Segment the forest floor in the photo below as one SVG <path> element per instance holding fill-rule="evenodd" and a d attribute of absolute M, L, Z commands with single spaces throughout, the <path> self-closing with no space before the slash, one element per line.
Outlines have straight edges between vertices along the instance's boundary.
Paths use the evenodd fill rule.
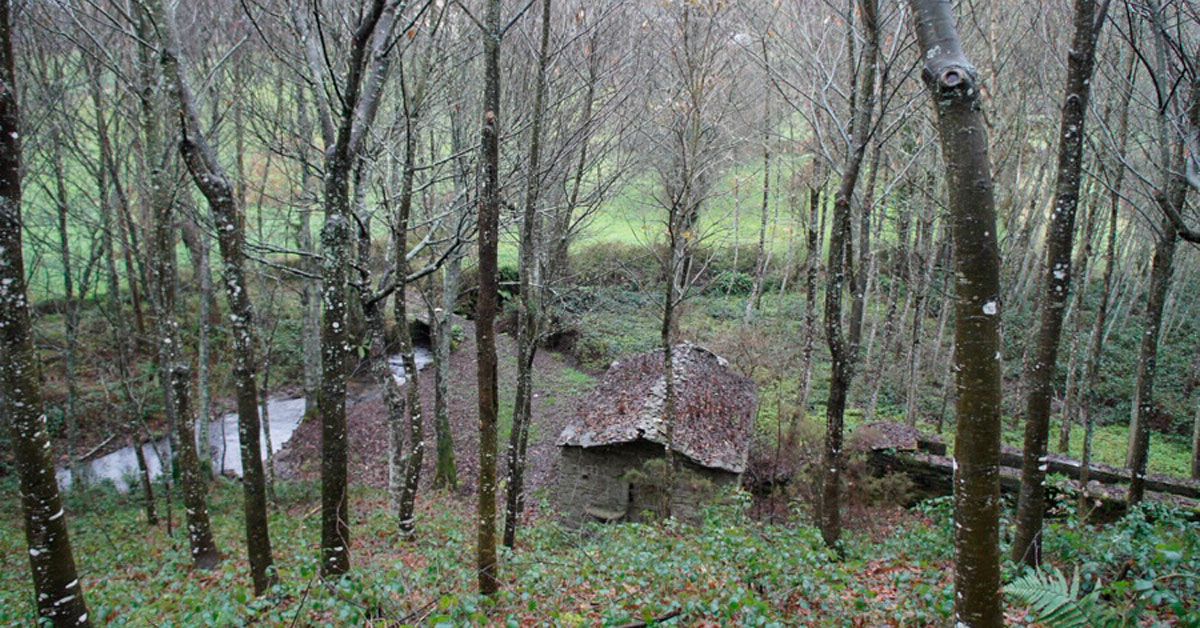
<path fill-rule="evenodd" d="M 281 482 L 271 514 L 271 531 L 280 583 L 261 598 L 253 599 L 243 549 L 240 485 L 221 478 L 210 493 L 215 539 L 227 558 L 212 572 L 196 572 L 190 567 L 186 541 L 179 529 L 181 510 L 173 508 L 174 532 L 169 536 L 163 523 L 148 529 L 137 498 L 100 488 L 69 494 L 70 530 L 92 616 L 102 625 L 156 626 L 529 625 L 614 626 L 669 617 L 671 625 L 799 625 L 876 626 L 947 625 L 952 609 L 952 505 L 949 499 L 932 500 L 910 511 L 891 507 L 862 508 L 854 517 L 861 525 L 845 534 L 843 558 L 828 550 L 800 504 L 786 521 L 773 523 L 748 516 L 745 494 L 710 510 L 702 526 L 671 522 L 595 526 L 571 532 L 542 517 L 522 530 L 515 550 L 501 552 L 502 593 L 488 600 L 475 592 L 473 499 L 431 490 L 418 499 L 418 530 L 414 540 L 401 540 L 384 490 L 360 486 L 351 492 L 352 574 L 334 583 L 317 578 L 320 525 L 318 491 L 312 482 Z M 1104 595 L 1108 607 L 1134 625 L 1195 624 L 1200 614 L 1200 525 L 1149 509 L 1108 527 L 1086 526 L 1069 517 L 1048 522 L 1045 549 L 1050 561 Z M 0 625 L 31 625 L 33 611 L 18 503 L 0 501 Z M 1010 597 L 1006 618 L 1011 625 L 1031 624 L 1023 603 Z"/>

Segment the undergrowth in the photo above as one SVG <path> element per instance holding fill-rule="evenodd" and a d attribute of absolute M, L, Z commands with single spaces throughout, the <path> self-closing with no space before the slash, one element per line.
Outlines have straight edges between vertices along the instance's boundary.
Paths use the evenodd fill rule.
<path fill-rule="evenodd" d="M 799 514 L 786 523 L 771 524 L 748 518 L 748 497 L 743 494 L 708 512 L 702 527 L 671 522 L 564 528 L 549 517 L 539 517 L 522 531 L 516 552 L 502 554 L 503 591 L 491 600 L 474 594 L 472 503 L 460 497 L 431 493 L 420 501 L 420 534 L 411 542 L 400 541 L 384 493 L 357 488 L 352 495 L 353 574 L 332 584 L 317 578 L 318 502 L 315 485 L 282 484 L 270 527 L 281 583 L 260 599 L 253 598 L 242 550 L 239 485 L 221 480 L 212 491 L 212 513 L 217 542 L 228 557 L 211 573 L 194 572 L 188 564 L 186 543 L 178 530 L 169 538 L 162 526 L 147 529 L 136 498 L 99 487 L 68 499 L 72 538 L 93 617 L 108 625 L 435 625 L 490 624 L 619 625 L 668 617 L 682 625 L 812 625 L 921 625 L 946 623 L 952 614 L 952 503 L 946 498 L 926 501 L 908 512 L 882 508 L 872 515 L 895 518 L 883 531 L 848 533 L 843 560 L 823 547 L 817 530 Z M 1197 621 L 1200 529 L 1177 512 L 1147 506 L 1112 526 L 1096 527 L 1080 523 L 1073 515 L 1048 523 L 1045 546 L 1048 558 L 1066 571 L 1078 568 L 1084 593 L 1098 588 L 1097 603 L 1113 612 L 1147 621 Z M 0 505 L 0 625 L 30 625 L 33 611 L 23 539 L 15 499 Z M 1011 599 L 1010 620 L 1031 620 L 1020 600 Z M 1005 571 L 1011 580 L 1021 575 L 1011 564 Z"/>

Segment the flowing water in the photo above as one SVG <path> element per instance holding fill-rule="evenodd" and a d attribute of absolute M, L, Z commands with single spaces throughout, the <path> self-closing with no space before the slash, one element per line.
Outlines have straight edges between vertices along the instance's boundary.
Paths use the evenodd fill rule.
<path fill-rule="evenodd" d="M 242 465 L 237 414 L 229 412 L 210 424 L 209 429 L 213 468 L 215 472 L 241 477 Z M 93 459 L 83 465 L 89 483 L 111 481 L 122 493 L 137 485 L 138 470 L 136 452 L 131 445 Z M 269 428 L 273 453 L 281 450 L 298 427 L 306 411 L 304 397 L 272 399 L 268 401 Z M 153 442 L 146 442 L 142 446 L 151 479 L 159 477 L 170 454 L 170 440 L 165 437 Z M 416 347 L 414 352 L 418 370 L 422 370 L 432 362 L 432 353 L 425 347 Z M 405 383 L 405 371 L 400 356 L 394 356 L 388 359 L 394 376 L 399 383 Z M 66 489 L 72 485 L 72 471 L 68 468 L 59 468 L 56 474 L 60 487 Z M 264 460 L 266 456 L 266 439 L 260 439 Z"/>

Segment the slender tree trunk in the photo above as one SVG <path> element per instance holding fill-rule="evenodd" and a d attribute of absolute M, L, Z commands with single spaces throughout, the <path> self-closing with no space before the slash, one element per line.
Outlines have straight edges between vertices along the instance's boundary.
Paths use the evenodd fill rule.
<path fill-rule="evenodd" d="M 9 2 L 0 2 L 0 404 L 8 418 L 13 458 L 18 477 L 30 566 L 39 617 L 57 626 L 90 626 L 87 608 L 77 574 L 61 499 L 59 494 L 40 386 L 38 365 L 32 339 L 32 325 L 28 307 L 22 236 L 22 205 L 20 122 Z"/>
<path fill-rule="evenodd" d="M 433 360 L 435 383 L 435 423 L 437 458 L 434 487 L 454 489 L 458 486 L 457 468 L 454 451 L 454 442 L 450 424 L 449 384 L 451 376 L 451 354 L 453 342 L 453 315 L 457 305 L 460 287 L 462 254 L 456 252 L 444 264 L 441 280 L 441 308 L 434 307 L 433 318 Z M 460 157 L 454 161 L 453 177 L 456 195 L 465 200 L 461 211 L 468 212 L 471 165 L 466 156 L 466 148 L 468 131 L 461 107 L 451 104 L 449 114 L 452 152 Z"/>
<path fill-rule="evenodd" d="M 1042 281 L 1041 318 L 1034 357 L 1026 365 L 1025 379 L 1027 383 L 1026 422 L 1020 492 L 1016 520 L 1017 528 L 1012 550 L 1012 560 L 1034 566 L 1041 563 L 1040 543 L 1045 506 L 1045 480 L 1047 465 L 1047 445 L 1059 347 L 1065 309 L 1071 288 L 1072 260 L 1076 212 L 1080 190 L 1084 133 L 1095 55 L 1095 44 L 1107 5 L 1106 1 L 1097 20 L 1095 0 L 1074 0 L 1074 30 L 1068 62 L 1066 86 L 1060 122 L 1058 159 L 1054 209 L 1047 237 L 1045 274 Z"/>
<path fill-rule="evenodd" d="M 207 476 L 211 476 L 213 453 L 211 448 L 210 425 L 212 418 L 212 386 L 210 373 L 212 333 L 214 290 L 212 279 L 210 261 L 210 247 L 206 235 L 196 225 L 198 259 L 195 273 L 199 276 L 200 306 L 198 321 L 198 384 L 199 402 L 198 455 Z"/>
<path fill-rule="evenodd" d="M 1200 396 L 1198 396 L 1194 412 L 1192 436 L 1192 451 L 1191 476 L 1193 480 L 1200 480 Z"/>
<path fill-rule="evenodd" d="M 484 52 L 484 117 L 481 128 L 480 157 L 481 170 L 478 221 L 478 244 L 479 290 L 476 308 L 477 373 L 480 456 L 476 564 L 480 594 L 490 596 L 499 590 L 496 542 L 496 477 L 498 401 L 496 345 L 494 323 L 498 308 L 498 281 L 497 258 L 500 205 L 499 176 L 499 125 L 501 82 L 500 66 L 501 24 L 501 0 L 488 0 L 483 28 Z"/>
<path fill-rule="evenodd" d="M 79 306 L 76 296 L 69 228 L 69 211 L 70 203 L 67 190 L 66 175 L 62 155 L 62 144 L 65 140 L 61 137 L 58 129 L 51 129 L 50 139 L 54 172 L 59 248 L 64 295 L 64 334 L 66 342 L 64 360 L 66 374 L 67 394 L 63 415 L 67 433 L 66 451 L 73 481 L 82 488 L 86 483 L 82 461 L 77 459 L 74 449 L 78 444 L 79 438 L 78 418 L 76 408 L 79 395 L 77 370 L 79 314 Z"/>
<path fill-rule="evenodd" d="M 541 318 L 539 255 L 542 227 L 538 204 L 541 187 L 541 146 L 547 84 L 547 68 L 550 57 L 550 25 L 552 14 L 552 0 L 542 0 L 541 33 L 528 160 L 528 170 L 520 237 L 520 308 L 518 312 L 518 369 L 513 420 L 507 458 L 507 474 L 508 480 L 503 543 L 506 548 L 514 548 L 519 518 L 524 506 L 524 488 L 525 458 L 532 411 L 533 363 L 536 354 Z"/>
<path fill-rule="evenodd" d="M 867 144 L 870 140 L 878 46 L 877 5 L 875 0 L 859 0 L 867 43 L 862 56 L 863 68 L 860 102 L 851 109 L 853 137 L 840 185 L 835 199 L 833 224 L 830 240 L 827 283 L 825 297 L 825 329 L 831 357 L 831 377 L 826 414 L 827 423 L 822 471 L 822 482 L 819 523 L 824 542 L 831 547 L 837 546 L 841 536 L 840 493 L 844 420 L 848 391 L 853 376 L 860 338 L 864 307 L 863 276 L 856 280 L 853 272 L 851 202 L 858 180 Z M 848 339 L 842 328 L 842 299 L 848 281 L 853 290 Z"/>
<path fill-rule="evenodd" d="M 148 183 L 147 203 L 153 218 L 150 246 L 151 303 L 155 316 L 157 355 L 159 374 L 170 430 L 171 453 L 183 483 L 187 526 L 193 564 L 199 569 L 212 569 L 220 558 L 212 538 L 207 509 L 207 491 L 195 452 L 195 435 L 192 415 L 179 415 L 180 409 L 188 409 L 188 373 L 181 357 L 182 343 L 179 329 L 176 292 L 178 279 L 177 270 L 174 203 L 163 124 L 164 109 L 158 85 L 161 74 L 156 53 L 152 46 L 157 36 L 156 29 L 162 22 L 161 5 L 143 5 L 139 7 L 139 31 L 144 41 L 139 45 L 139 61 L 142 74 L 142 128 Z M 171 466 L 164 461 L 164 482 L 169 486 L 173 474 L 166 470 Z M 171 524 L 168 492 L 168 529 Z"/>
<path fill-rule="evenodd" d="M 1174 270 L 1174 258 L 1179 238 L 1178 226 L 1174 218 L 1181 215 L 1186 202 L 1188 189 L 1185 160 L 1190 149 L 1174 130 L 1166 107 L 1161 107 L 1157 116 L 1161 186 L 1155 193 L 1155 201 L 1163 216 L 1154 251 L 1139 360 L 1127 464 L 1131 471 L 1131 480 L 1128 493 L 1128 503 L 1130 508 L 1143 500 L 1150 445 L 1150 423 L 1157 410 L 1154 389 L 1164 309 Z M 1155 3 L 1151 10 L 1154 22 L 1155 64 L 1160 76 L 1167 76 L 1166 45 L 1163 35 L 1167 27 L 1161 22 L 1162 16 Z M 1200 126 L 1200 81 L 1192 80 L 1187 111 L 1189 126 L 1193 131 Z M 1159 102 L 1167 102 L 1166 87 L 1161 80 L 1155 81 Z"/>
<path fill-rule="evenodd" d="M 1131 506 L 1143 500 L 1149 453 L 1150 430 L 1149 425 L 1157 409 L 1154 397 L 1154 387 L 1157 370 L 1158 350 L 1164 305 L 1174 269 L 1174 260 L 1178 239 L 1174 222 L 1168 217 L 1164 217 L 1160 227 L 1153 258 L 1149 291 L 1145 315 L 1145 324 L 1139 356 L 1136 389 L 1136 404 L 1132 423 L 1128 465 L 1131 471 L 1131 480 L 1128 493 L 1128 501 Z M 1186 187 L 1172 191 L 1170 200 L 1161 192 L 1157 201 L 1161 204 L 1178 202 L 1174 207 L 1181 208 Z"/>
<path fill-rule="evenodd" d="M 261 426 L 258 407 L 256 343 L 253 312 L 244 271 L 244 214 L 235 195 L 236 191 L 203 134 L 180 54 L 173 16 L 165 6 L 159 12 L 165 18 L 162 63 L 181 113 L 182 133 L 180 151 L 196 186 L 206 198 L 215 223 L 219 248 L 223 262 L 222 275 L 225 284 L 234 354 L 233 374 L 236 388 L 239 439 L 243 476 L 245 531 L 252 579 L 256 595 L 261 595 L 276 582 L 268 525 L 266 485 L 261 452 Z"/>
<path fill-rule="evenodd" d="M 102 251 L 107 276 L 109 317 L 122 393 L 121 411 L 123 424 L 128 431 L 128 444 L 134 449 L 140 486 L 143 494 L 144 507 L 148 524 L 154 527 L 158 523 L 153 488 L 140 438 L 141 420 L 133 413 L 136 406 L 132 390 L 132 381 L 130 349 L 136 346 L 127 325 L 123 324 L 122 311 L 120 277 L 117 267 L 114 234 L 118 228 L 113 222 L 113 208 L 109 192 L 108 169 L 100 166 L 96 171 L 101 223 Z M 104 163 L 108 139 L 108 130 L 103 103 L 103 92 L 100 86 L 98 73 L 89 70 L 89 87 L 94 106 L 98 140 L 101 147 L 100 161 Z"/>
<path fill-rule="evenodd" d="M 919 47 L 924 63 L 923 75 L 932 95 L 948 178 L 947 182 L 955 253 L 956 283 L 955 367 L 958 393 L 955 460 L 955 624 L 974 627 L 1003 626 L 999 543 L 1000 511 L 999 471 L 1001 392 L 999 282 L 1000 261 L 996 233 L 996 219 L 986 131 L 979 107 L 979 88 L 974 69 L 963 53 L 950 0 L 911 0 Z"/>
<path fill-rule="evenodd" d="M 262 447 L 265 453 L 264 470 L 265 475 L 264 480 L 265 490 L 267 499 L 273 504 L 278 503 L 275 491 L 275 482 L 276 476 L 275 471 L 273 445 L 271 435 L 271 426 L 269 406 L 270 386 L 271 351 L 268 347 L 265 351 L 262 367 L 262 382 L 258 392 L 259 396 L 260 420 L 262 439 Z"/>
<path fill-rule="evenodd" d="M 887 308 L 884 315 L 882 335 L 878 356 L 868 374 L 869 396 L 863 415 L 865 424 L 875 422 L 880 392 L 887 374 L 889 364 L 893 359 L 890 350 L 898 323 L 906 318 L 909 304 L 906 300 L 904 311 L 900 311 L 900 286 L 906 286 L 910 299 L 914 289 L 911 280 L 911 253 L 908 242 L 911 229 L 910 211 L 906 208 L 901 210 L 898 238 L 899 248 L 890 288 L 887 295 Z M 863 359 L 865 364 L 870 364 L 871 347 L 869 342 Z"/>
<path fill-rule="evenodd" d="M 764 81 L 764 111 L 762 124 L 763 158 L 763 190 L 759 231 L 756 251 L 755 270 L 751 293 L 747 300 L 744 316 L 744 323 L 752 322 L 755 311 L 760 307 L 764 281 L 767 269 L 767 259 L 766 240 L 769 217 L 771 162 L 771 149 L 770 140 L 772 129 L 771 125 L 770 98 L 772 91 L 769 78 L 771 72 L 766 38 L 764 36 L 762 43 L 763 64 L 768 80 Z"/>
<path fill-rule="evenodd" d="M 207 485 L 197 457 L 195 443 L 194 416 L 189 405 L 190 368 L 177 362 L 172 368 L 170 376 L 173 394 L 172 399 L 176 406 L 178 455 L 181 474 L 181 485 L 187 517 L 187 530 L 193 563 L 198 569 L 207 570 L 215 568 L 221 559 L 216 547 L 207 510 Z"/>
<path fill-rule="evenodd" d="M 449 396 L 450 358 L 452 340 L 452 315 L 457 299 L 461 261 L 457 254 L 446 262 L 443 272 L 441 294 L 442 301 L 440 309 L 435 307 L 433 341 L 435 392 L 435 429 L 437 461 L 434 482 L 434 487 L 454 489 L 458 487 L 457 468 L 454 452 L 454 444 L 450 424 Z"/>
<path fill-rule="evenodd" d="M 1082 447 L 1079 481 L 1082 488 L 1080 495 L 1080 512 L 1087 512 L 1087 487 L 1091 460 L 1094 429 L 1093 409 L 1096 403 L 1098 381 L 1104 343 L 1106 324 L 1113 291 L 1113 281 L 1115 272 L 1118 219 L 1124 168 L 1118 166 L 1110 198 L 1110 204 L 1104 274 L 1102 282 L 1102 290 L 1094 321 L 1089 344 L 1081 407 L 1084 429 L 1084 441 Z M 1127 89 L 1123 101 L 1122 126 L 1120 136 L 1121 154 L 1125 151 L 1128 107 L 1132 91 Z"/>
<path fill-rule="evenodd" d="M 1068 354 L 1067 380 L 1057 447 L 1058 451 L 1065 455 L 1069 454 L 1071 430 L 1079 403 L 1081 388 L 1079 345 L 1085 325 L 1084 312 L 1085 298 L 1090 288 L 1091 281 L 1093 244 L 1099 203 L 1094 200 L 1090 203 L 1084 229 L 1084 241 L 1075 264 L 1082 274 L 1079 284 L 1072 297 L 1072 303 L 1065 314 L 1066 324 L 1070 330 L 1070 342 Z"/>
<path fill-rule="evenodd" d="M 415 499 L 418 491 L 425 447 L 423 410 L 420 395 L 419 374 L 415 359 L 415 351 L 408 319 L 407 289 L 409 268 L 407 261 L 407 251 L 415 173 L 416 129 L 417 108 L 413 107 L 406 114 L 405 157 L 402 183 L 395 225 L 395 264 L 396 285 L 394 312 L 406 380 L 405 384 L 407 420 L 404 433 L 409 447 L 405 453 L 404 476 L 401 488 L 398 513 L 400 533 L 404 536 L 411 536 L 415 529 Z"/>
<path fill-rule="evenodd" d="M 929 295 L 927 294 L 932 284 L 941 238 L 935 238 L 933 232 L 933 217 L 922 220 L 922 229 L 927 235 L 928 243 L 924 250 L 926 264 L 916 290 L 909 344 L 905 411 L 906 425 L 916 426 L 919 413 L 919 390 L 922 379 L 921 366 L 922 351 L 921 340 Z M 937 340 L 940 344 L 941 328 Z"/>
<path fill-rule="evenodd" d="M 817 318 L 816 309 L 821 237 L 817 226 L 821 223 L 822 189 L 823 185 L 812 184 L 809 188 L 809 216 L 806 231 L 805 294 L 804 335 L 802 353 L 801 380 L 797 402 L 797 410 L 789 433 L 790 449 L 795 447 L 801 422 L 807 417 L 812 384 L 813 361 L 817 328 Z"/>
<path fill-rule="evenodd" d="M 320 273 L 320 266 L 316 258 L 317 248 L 314 241 L 311 224 L 315 191 L 313 187 L 313 172 L 307 151 L 301 163 L 301 197 L 296 236 L 298 246 L 304 255 L 300 265 L 309 276 L 302 279 L 302 288 L 300 292 L 300 302 L 302 313 L 302 330 L 303 380 L 306 415 L 315 411 L 321 380 L 321 290 L 319 278 L 312 278 Z M 312 137 L 313 127 L 306 100 L 307 87 L 297 86 L 296 93 L 300 133 L 304 137 Z"/>

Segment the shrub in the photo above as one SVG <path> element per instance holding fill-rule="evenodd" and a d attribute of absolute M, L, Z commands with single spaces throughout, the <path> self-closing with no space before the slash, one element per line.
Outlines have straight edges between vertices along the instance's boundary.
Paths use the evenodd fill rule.
<path fill-rule="evenodd" d="M 734 270 L 719 272 L 714 279 L 706 286 L 705 292 L 710 293 L 720 293 L 732 295 L 747 295 L 753 290 L 753 278 L 748 274 Z"/>

